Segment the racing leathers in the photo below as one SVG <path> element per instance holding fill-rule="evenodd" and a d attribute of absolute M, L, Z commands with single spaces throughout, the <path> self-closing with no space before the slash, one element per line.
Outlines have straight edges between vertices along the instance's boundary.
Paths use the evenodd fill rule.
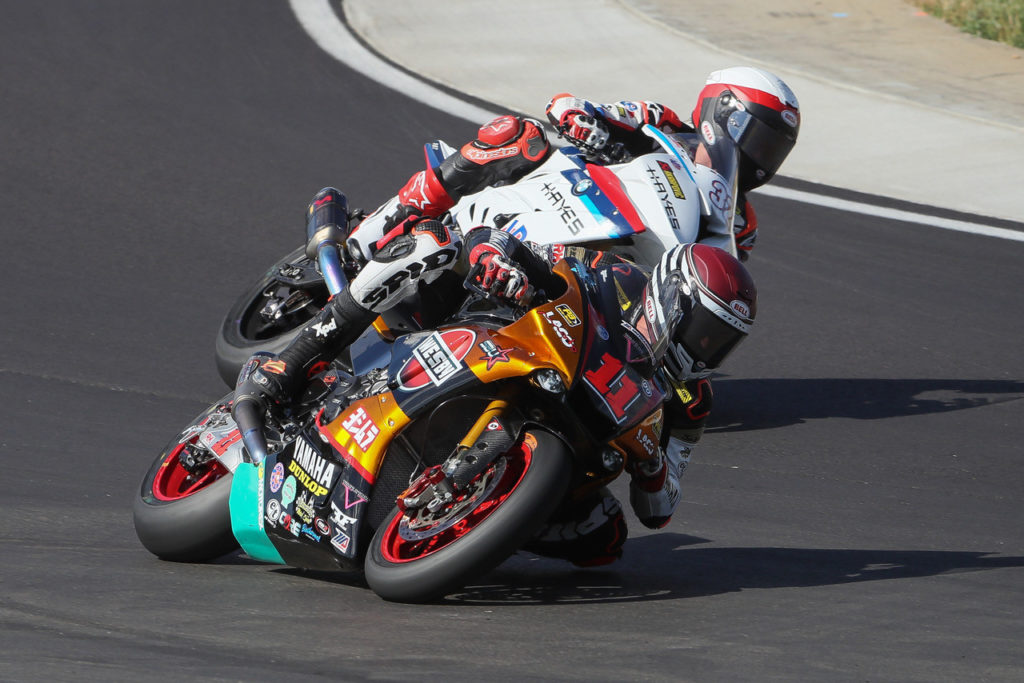
<path fill-rule="evenodd" d="M 414 174 L 396 195 L 363 220 L 351 233 L 348 243 L 353 258 L 366 261 L 410 217 L 439 217 L 461 198 L 490 186 L 515 182 L 540 166 L 552 151 L 539 120 L 504 114 L 478 129 L 477 137 L 438 163 L 428 155 L 427 168 Z M 655 102 L 625 100 L 610 104 L 598 104 L 562 92 L 550 100 L 545 109 L 547 118 L 558 134 L 599 163 L 616 163 L 651 151 L 654 142 L 639 130 L 647 124 L 665 132 L 694 132 L 694 128 L 682 120 L 674 110 Z M 745 261 L 756 241 L 757 221 L 753 208 L 742 192 L 736 198 L 733 226 L 737 253 Z M 698 164 L 713 167 L 711 157 L 701 151 L 704 142 L 698 142 L 694 156 Z"/>
<path fill-rule="evenodd" d="M 550 271 L 554 263 L 567 256 L 575 257 L 596 273 L 606 270 L 613 283 L 618 276 L 614 270 L 622 261 L 607 254 L 561 245 L 540 246 L 524 243 L 504 232 L 483 227 L 468 232 L 464 242 L 437 219 L 411 219 L 401 222 L 399 231 L 376 243 L 373 254 L 345 290 L 334 296 L 279 355 L 254 359 L 235 392 L 235 404 L 255 400 L 263 409 L 275 404 L 285 405 L 295 398 L 312 377 L 326 369 L 330 361 L 351 344 L 384 312 L 415 291 L 421 283 L 431 283 L 448 270 L 468 271 L 480 286 L 513 302 L 522 302 L 527 290 L 540 291 L 554 299 L 564 288 L 564 282 Z M 691 399 L 679 407 L 665 406 L 666 424 L 660 446 L 648 459 L 631 463 L 630 502 L 640 522 L 656 529 L 667 524 L 679 502 L 679 478 L 688 463 L 690 449 L 700 437 L 710 403 L 710 383 L 705 379 L 676 384 L 679 396 Z M 536 553 L 563 558 L 580 565 L 604 564 L 620 557 L 627 530 L 620 506 L 607 489 L 600 489 L 558 511 L 551 522 L 527 548 Z M 629 271 L 641 272 L 631 264 Z"/>

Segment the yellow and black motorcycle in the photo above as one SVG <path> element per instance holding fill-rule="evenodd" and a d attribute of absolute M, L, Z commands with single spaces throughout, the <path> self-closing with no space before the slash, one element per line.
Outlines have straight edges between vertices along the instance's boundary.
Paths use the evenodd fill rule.
<path fill-rule="evenodd" d="M 439 599 L 493 568 L 533 538 L 566 497 L 581 497 L 618 477 L 631 460 L 655 457 L 661 436 L 662 406 L 671 390 L 660 375 L 631 362 L 629 344 L 618 332 L 624 306 L 639 299 L 647 274 L 629 263 L 606 267 L 597 274 L 569 259 L 553 269 L 567 286 L 560 297 L 518 312 L 473 295 L 444 326 L 395 338 L 388 363 L 356 378 L 334 368 L 321 375 L 290 415 L 231 416 L 230 395 L 203 413 L 175 438 L 149 469 L 133 508 L 139 540 L 154 554 L 169 560 L 205 561 L 240 548 L 254 559 L 318 570 L 363 571 L 370 587 L 387 600 L 418 602 Z"/>

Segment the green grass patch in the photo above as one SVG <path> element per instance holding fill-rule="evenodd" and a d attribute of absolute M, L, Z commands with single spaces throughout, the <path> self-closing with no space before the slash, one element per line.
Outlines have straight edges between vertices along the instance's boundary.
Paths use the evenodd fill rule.
<path fill-rule="evenodd" d="M 1019 48 L 1024 48 L 1024 0 L 915 0 L 915 4 L 927 12 L 966 32 L 988 39 L 1006 43 Z"/>

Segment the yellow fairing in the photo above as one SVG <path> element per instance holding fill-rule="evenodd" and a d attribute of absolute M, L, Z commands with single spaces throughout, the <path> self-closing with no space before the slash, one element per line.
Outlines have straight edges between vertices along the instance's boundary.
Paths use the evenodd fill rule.
<path fill-rule="evenodd" d="M 332 444 L 337 451 L 370 483 L 374 483 L 382 460 L 393 437 L 411 421 L 400 408 L 391 392 L 357 400 L 333 421 L 320 427 L 320 431 Z"/>
<path fill-rule="evenodd" d="M 539 367 L 552 367 L 560 372 L 566 384 L 570 384 L 578 366 L 584 341 L 583 304 L 581 292 L 568 264 L 564 260 L 554 267 L 554 272 L 567 281 L 568 288 L 564 295 L 556 300 L 532 309 L 516 322 L 494 332 L 482 330 L 478 342 L 489 341 L 497 347 L 497 351 L 484 352 L 480 345 L 466 358 L 466 362 L 481 381 L 486 383 L 510 377 L 522 376 Z"/>

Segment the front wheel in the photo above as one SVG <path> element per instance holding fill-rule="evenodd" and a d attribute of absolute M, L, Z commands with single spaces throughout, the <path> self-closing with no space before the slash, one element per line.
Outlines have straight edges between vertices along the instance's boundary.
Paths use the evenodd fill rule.
<path fill-rule="evenodd" d="M 424 509 L 405 515 L 397 507 L 380 526 L 371 542 L 365 563 L 365 575 L 370 587 L 384 599 L 402 602 L 426 602 L 439 599 L 496 566 L 520 547 L 540 529 L 561 501 L 567 489 L 571 468 L 570 454 L 560 440 L 547 432 L 531 431 L 512 449 L 498 458 L 465 488 L 464 494 L 442 509 L 432 513 Z"/>
<path fill-rule="evenodd" d="M 146 549 L 164 560 L 187 562 L 204 562 L 224 555 L 239 547 L 231 531 L 229 500 L 232 478 L 231 473 L 212 452 L 217 449 L 229 447 L 240 439 L 231 419 L 227 403 L 230 395 L 201 414 L 170 443 L 153 462 L 134 501 L 133 515 L 136 534 Z"/>

